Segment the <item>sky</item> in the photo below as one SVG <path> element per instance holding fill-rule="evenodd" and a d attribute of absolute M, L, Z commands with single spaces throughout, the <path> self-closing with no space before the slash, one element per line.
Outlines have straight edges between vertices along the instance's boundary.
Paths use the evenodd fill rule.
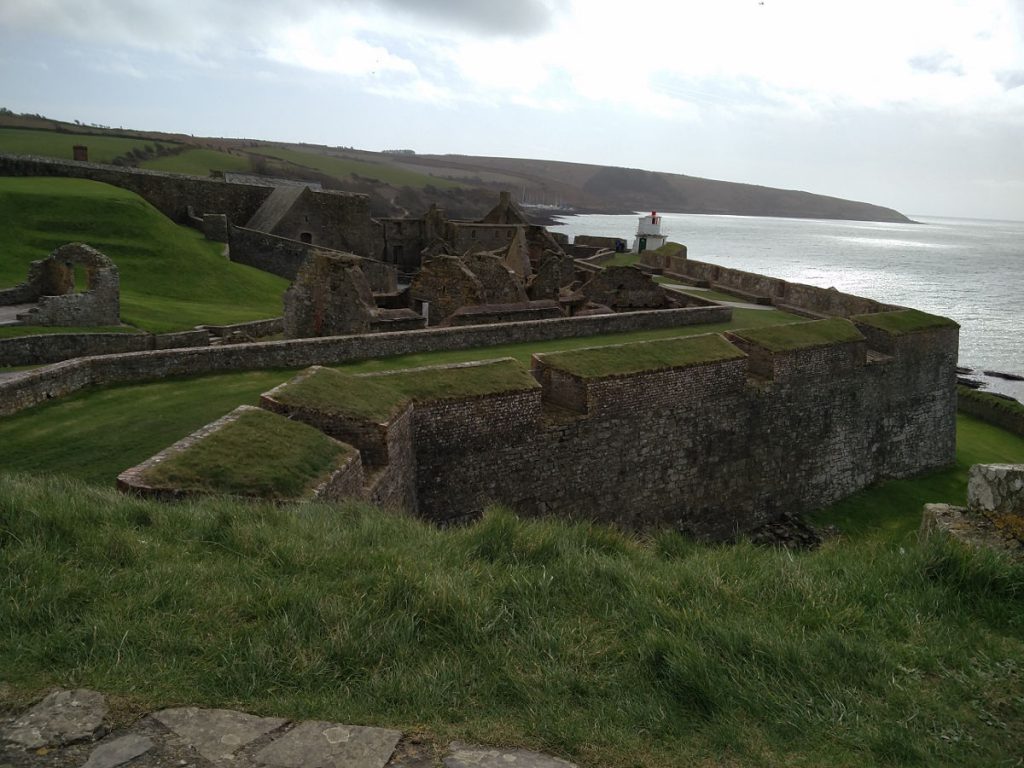
<path fill-rule="evenodd" d="M 3 0 L 0 4 L 0 106 L 16 111 L 118 127 L 383 149 L 551 159 L 641 168 L 815 192 L 891 206 L 907 214 L 1024 220 L 1024 0 L 514 0 Z"/>

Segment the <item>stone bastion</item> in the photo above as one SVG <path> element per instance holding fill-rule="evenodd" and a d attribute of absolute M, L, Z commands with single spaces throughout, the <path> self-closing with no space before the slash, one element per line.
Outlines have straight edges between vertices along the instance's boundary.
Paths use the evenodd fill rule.
<path fill-rule="evenodd" d="M 494 502 L 526 516 L 550 515 L 612 523 L 626 528 L 671 527 L 705 538 L 726 539 L 786 515 L 818 509 L 882 479 L 911 476 L 955 461 L 957 325 L 910 309 L 759 329 L 534 355 L 529 373 L 513 359 L 354 376 L 323 367 L 311 368 L 262 396 L 261 407 L 283 418 L 304 423 L 357 450 L 359 471 L 348 467 L 350 496 L 445 524 L 471 519 Z M 121 488 L 147 493 L 137 467 L 121 475 Z M 239 455 L 235 461 L 268 461 L 268 457 Z"/>

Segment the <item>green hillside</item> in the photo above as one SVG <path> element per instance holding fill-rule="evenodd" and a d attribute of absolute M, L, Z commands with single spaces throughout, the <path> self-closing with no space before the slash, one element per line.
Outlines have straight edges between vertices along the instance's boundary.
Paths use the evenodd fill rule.
<path fill-rule="evenodd" d="M 249 150 L 253 153 L 303 166 L 327 175 L 342 179 L 355 175 L 380 181 L 395 186 L 405 186 L 420 188 L 429 185 L 443 189 L 457 188 L 463 186 L 456 182 L 410 171 L 387 162 L 371 162 L 326 154 L 312 149 L 308 151 L 273 147 L 262 147 Z"/>
<path fill-rule="evenodd" d="M 140 163 L 141 168 L 200 176 L 208 176 L 213 170 L 244 173 L 250 172 L 251 165 L 248 157 L 207 149 L 190 149 L 175 155 L 170 155 L 149 160 Z"/>
<path fill-rule="evenodd" d="M 281 295 L 288 281 L 226 259 L 222 254 L 223 245 L 207 241 L 196 231 L 176 225 L 135 194 L 116 187 L 85 180 L 50 178 L 0 178 L 0 269 L 0 286 L 7 287 L 25 280 L 29 262 L 46 257 L 54 248 L 69 242 L 85 242 L 111 257 L 121 272 L 122 321 L 151 332 L 182 330 L 201 324 L 225 324 L 275 316 L 281 314 Z"/>
<path fill-rule="evenodd" d="M 136 149 L 159 144 L 158 142 L 112 136 L 85 135 L 36 130 L 0 128 L 0 152 L 19 154 L 38 155 L 71 160 L 73 155 L 72 147 L 79 144 L 87 146 L 90 162 L 109 163 L 115 158 Z"/>

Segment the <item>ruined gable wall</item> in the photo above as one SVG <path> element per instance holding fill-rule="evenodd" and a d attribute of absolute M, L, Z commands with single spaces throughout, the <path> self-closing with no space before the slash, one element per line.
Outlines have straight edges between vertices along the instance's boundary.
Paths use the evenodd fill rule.
<path fill-rule="evenodd" d="M 229 256 L 232 261 L 254 267 L 290 280 L 294 280 L 304 262 L 313 251 L 323 251 L 340 255 L 345 254 L 327 248 L 232 225 L 229 230 Z M 360 267 L 375 293 L 389 293 L 397 290 L 397 274 L 394 267 L 373 259 L 366 258 L 360 261 Z"/>
<path fill-rule="evenodd" d="M 363 257 L 374 258 L 379 256 L 377 227 L 373 223 L 370 216 L 368 199 L 365 195 L 337 192 L 305 190 L 297 202 L 273 229 L 272 234 L 301 242 L 303 233 L 311 233 L 313 245 L 339 251 L 347 251 Z"/>

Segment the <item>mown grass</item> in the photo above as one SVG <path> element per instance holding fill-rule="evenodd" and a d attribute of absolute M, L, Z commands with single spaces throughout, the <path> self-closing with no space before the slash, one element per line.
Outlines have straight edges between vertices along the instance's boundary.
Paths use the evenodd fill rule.
<path fill-rule="evenodd" d="M 109 256 L 120 269 L 122 322 L 153 332 L 184 330 L 199 324 L 225 324 L 272 317 L 281 312 L 281 295 L 288 281 L 258 270 L 228 261 L 221 252 L 222 245 L 207 241 L 197 232 L 173 223 L 132 192 L 101 183 L 75 179 L 47 178 L 6 178 L 0 179 L 0 263 L 0 287 L 24 282 L 30 262 L 47 256 L 54 248 L 69 242 L 85 242 Z"/>
<path fill-rule="evenodd" d="M 73 156 L 73 145 L 87 145 L 90 162 L 109 163 L 115 158 L 138 148 L 142 148 L 148 145 L 166 146 L 166 143 L 147 140 L 108 136 L 59 133 L 52 131 L 0 128 L 0 152 L 16 154 L 37 155 L 71 160 Z"/>
<path fill-rule="evenodd" d="M 141 162 L 141 168 L 208 177 L 213 170 L 231 172 L 246 173 L 251 171 L 251 163 L 248 157 L 215 150 L 203 149 L 189 149 L 175 155 L 170 155 Z"/>
<path fill-rule="evenodd" d="M 292 499 L 310 494 L 354 449 L 331 439 L 315 428 L 263 410 L 248 410 L 239 414 L 231 421 L 192 445 L 173 454 L 143 472 L 142 478 L 153 487 L 260 497 L 268 499 Z"/>
<path fill-rule="evenodd" d="M 99 326 L 77 327 L 47 326 L 22 326 L 0 326 L 0 338 L 7 338 L 36 335 L 96 333 L 108 333 L 133 334 L 141 332 L 138 328 L 123 325 L 119 326 Z"/>
<path fill-rule="evenodd" d="M 773 352 L 780 352 L 800 350 L 840 343 L 865 340 L 863 336 L 850 321 L 840 318 L 812 321 L 752 329 L 742 329 L 735 332 L 737 336 Z"/>
<path fill-rule="evenodd" d="M 851 320 L 883 330 L 887 331 L 891 334 L 898 336 L 923 330 L 928 330 L 943 327 L 952 327 L 957 325 L 954 321 L 946 317 L 930 314 L 914 309 L 892 311 L 853 316 Z"/>
<path fill-rule="evenodd" d="M 1 476 L 0 486 L 0 671 L 9 697 L 23 699 L 52 685 L 94 687 L 141 711 L 186 704 L 415 730 L 441 745 L 452 739 L 535 748 L 594 766 L 730 765 L 734 766 L 1015 765 L 1024 739 L 1024 568 L 987 553 L 972 554 L 946 543 L 843 542 L 806 555 L 739 546 L 696 547 L 671 531 L 641 541 L 604 528 L 549 520 L 528 522 L 496 510 L 471 527 L 444 530 L 358 506 L 275 507 L 218 500 L 163 506 L 70 482 Z"/>
<path fill-rule="evenodd" d="M 446 189 L 462 187 L 460 183 L 415 172 L 383 162 L 377 163 L 330 155 L 314 150 L 305 150 L 275 147 L 258 147 L 247 150 L 252 153 L 281 160 L 315 170 L 335 178 L 344 179 L 354 175 L 377 180 L 398 187 L 405 186 L 420 188 L 430 185 L 440 189 Z"/>
<path fill-rule="evenodd" d="M 744 357 L 744 353 L 716 333 L 698 336 L 677 338 L 589 348 L 543 355 L 542 360 L 552 367 L 583 378 L 596 378 L 606 376 L 629 374 L 641 371 L 660 370 L 697 364 L 737 359 Z"/>

